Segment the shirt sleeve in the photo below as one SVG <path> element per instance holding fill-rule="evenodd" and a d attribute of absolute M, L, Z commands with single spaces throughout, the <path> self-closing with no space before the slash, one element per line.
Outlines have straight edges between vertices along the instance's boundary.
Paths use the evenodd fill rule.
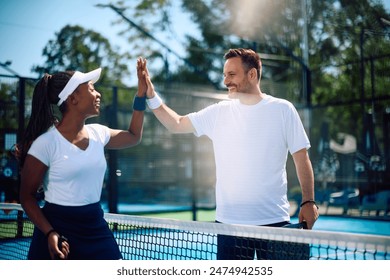
<path fill-rule="evenodd" d="M 212 139 L 215 125 L 218 114 L 219 108 L 219 103 L 218 103 L 211 105 L 199 111 L 194 113 L 190 113 L 188 116 L 191 122 L 195 129 L 195 136 L 199 137 L 203 135 L 205 135 Z"/>
<path fill-rule="evenodd" d="M 47 166 L 49 166 L 50 160 L 50 155 L 52 154 L 50 150 L 51 146 L 50 144 L 50 140 L 47 136 L 47 134 L 43 134 L 34 141 L 31 146 L 28 152 L 28 154 L 33 156 Z"/>
<path fill-rule="evenodd" d="M 287 140 L 288 148 L 291 154 L 292 154 L 302 149 L 310 149 L 311 145 L 303 125 L 300 117 L 295 107 L 291 104 L 287 107 L 289 108 L 286 121 L 287 125 Z"/>
<path fill-rule="evenodd" d="M 100 124 L 90 124 L 89 126 L 95 131 L 96 135 L 101 143 L 102 143 L 104 147 L 109 141 L 111 136 L 110 131 L 108 127 Z"/>

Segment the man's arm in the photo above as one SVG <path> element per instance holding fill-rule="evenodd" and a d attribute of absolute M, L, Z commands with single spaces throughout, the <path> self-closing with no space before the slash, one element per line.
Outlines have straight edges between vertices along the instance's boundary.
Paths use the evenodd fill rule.
<path fill-rule="evenodd" d="M 143 72 L 146 82 L 147 86 L 147 90 L 146 94 L 149 106 L 157 118 L 170 132 L 175 133 L 194 133 L 195 130 L 188 116 L 182 116 L 178 114 L 173 110 L 163 103 L 161 99 L 157 94 L 154 89 L 153 83 L 151 81 L 146 64 L 146 59 L 143 65 Z"/>
<path fill-rule="evenodd" d="M 175 133 L 192 133 L 196 132 L 188 116 L 183 116 L 179 115 L 165 104 L 162 104 L 161 106 L 156 109 L 152 110 L 155 115 L 157 118 L 170 132 Z"/>
<path fill-rule="evenodd" d="M 301 186 L 302 194 L 302 202 L 313 201 L 313 202 L 306 203 L 301 207 L 299 215 L 299 220 L 300 222 L 304 220 L 306 221 L 309 229 L 311 229 L 318 218 L 318 211 L 317 206 L 314 202 L 314 176 L 311 162 L 306 149 L 301 149 L 292 155 L 296 169 L 297 175 Z"/>

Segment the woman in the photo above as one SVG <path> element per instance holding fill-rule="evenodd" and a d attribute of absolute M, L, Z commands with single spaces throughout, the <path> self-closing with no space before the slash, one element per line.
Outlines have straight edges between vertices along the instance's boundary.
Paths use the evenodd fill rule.
<path fill-rule="evenodd" d="M 85 73 L 74 71 L 62 72 L 51 75 L 46 74 L 35 86 L 32 103 L 32 114 L 23 140 L 17 146 L 16 152 L 21 166 L 21 178 L 20 201 L 26 213 L 35 226 L 28 256 L 29 259 L 122 259 L 119 248 L 103 216 L 103 212 L 99 202 L 107 163 L 104 156 L 104 149 L 120 149 L 134 146 L 140 143 L 142 137 L 146 86 L 145 80 L 140 78 L 145 60 L 140 57 L 137 61 L 138 90 L 133 106 L 134 111 L 128 130 L 117 130 L 98 124 L 85 124 L 86 119 L 99 115 L 101 95 L 94 87 L 94 83 L 100 78 L 101 68 Z M 41 210 L 36 199 L 36 192 L 43 183 L 45 204 Z M 62 118 L 59 122 L 53 115 L 52 104 L 56 104 L 62 114 Z"/>

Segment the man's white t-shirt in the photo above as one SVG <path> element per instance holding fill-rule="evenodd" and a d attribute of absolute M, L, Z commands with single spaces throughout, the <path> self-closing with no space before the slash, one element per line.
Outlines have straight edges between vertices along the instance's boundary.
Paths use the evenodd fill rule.
<path fill-rule="evenodd" d="M 98 124 L 90 124 L 86 126 L 89 136 L 89 144 L 86 150 L 82 150 L 64 138 L 58 130 L 54 127 L 50 129 L 35 140 L 27 153 L 35 157 L 48 167 L 44 181 L 44 186 L 45 200 L 52 203 L 67 206 L 80 206 L 98 202 L 100 199 L 104 177 L 107 165 L 104 153 L 104 147 L 108 142 L 110 138 L 110 133 L 108 127 Z"/>
<path fill-rule="evenodd" d="M 289 211 L 290 206 L 287 197 L 287 183 L 286 164 L 288 152 L 292 154 L 304 148 L 308 149 L 311 146 L 299 116 L 294 106 L 286 100 L 266 95 L 257 105 L 243 105 L 238 99 L 220 102 L 195 113 L 188 115 L 196 131 L 195 136 L 205 135 L 212 139 L 216 164 L 216 220 L 224 223 L 235 224 L 264 225 L 290 220 Z"/>

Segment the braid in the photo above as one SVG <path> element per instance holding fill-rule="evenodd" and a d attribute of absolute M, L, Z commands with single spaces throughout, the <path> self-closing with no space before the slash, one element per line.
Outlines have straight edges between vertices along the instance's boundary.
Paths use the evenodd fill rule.
<path fill-rule="evenodd" d="M 16 145 L 15 150 L 15 154 L 19 161 L 20 166 L 22 167 L 28 151 L 33 141 L 55 124 L 59 120 L 55 117 L 53 105 L 59 101 L 58 95 L 65 86 L 73 74 L 73 72 L 62 72 L 53 75 L 45 74 L 35 86 L 32 101 L 32 109 L 30 119 L 21 142 Z M 61 114 L 67 109 L 64 102 L 60 107 Z"/>

